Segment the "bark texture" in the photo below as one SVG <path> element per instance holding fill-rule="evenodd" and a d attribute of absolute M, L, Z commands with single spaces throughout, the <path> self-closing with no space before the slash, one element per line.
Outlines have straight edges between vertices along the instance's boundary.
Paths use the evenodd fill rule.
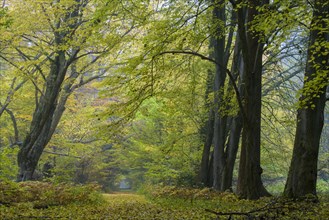
<path fill-rule="evenodd" d="M 260 33 L 250 32 L 250 24 L 258 13 L 257 7 L 268 3 L 268 1 L 263 1 L 249 0 L 247 6 L 238 9 L 238 29 L 243 57 L 245 75 L 243 83 L 244 84 L 243 91 L 244 95 L 243 104 L 243 126 L 241 152 L 239 168 L 239 172 L 237 188 L 237 193 L 241 198 L 248 199 L 256 199 L 269 194 L 264 187 L 261 179 L 262 169 L 260 165 L 260 142 L 261 120 L 261 89 L 262 67 L 262 58 L 264 45 L 260 40 Z"/>
<path fill-rule="evenodd" d="M 329 3 L 324 0 L 318 0 L 314 2 L 314 9 L 309 40 L 307 63 L 305 73 L 303 93 L 300 99 L 301 106 L 297 114 L 297 125 L 292 159 L 284 192 L 285 196 L 292 198 L 298 198 L 310 194 L 316 195 L 317 169 L 318 156 L 320 139 L 324 121 L 324 111 L 326 99 L 326 89 L 329 79 L 329 66 L 328 68 L 329 55 L 323 52 L 329 50 L 325 47 L 324 43 L 328 44 L 329 40 L 328 27 L 324 19 L 328 19 L 329 7 Z M 316 81 L 318 88 L 316 91 L 312 91 L 307 87 Z M 324 45 L 320 48 L 315 45 Z"/>
<path fill-rule="evenodd" d="M 222 183 L 221 187 L 222 191 L 228 190 L 232 190 L 233 175 L 234 167 L 239 146 L 241 133 L 243 125 L 242 121 L 243 119 L 241 113 L 241 109 L 236 116 L 230 118 L 228 140 L 226 144 L 225 152 L 224 156 L 225 160 L 224 168 L 222 176 Z M 243 62 L 241 54 L 240 42 L 238 37 L 237 37 L 235 46 L 232 69 L 231 71 L 235 76 L 235 77 L 239 82 L 238 86 L 240 94 L 240 99 L 243 99 L 242 83 L 244 76 L 244 69 Z"/>
<path fill-rule="evenodd" d="M 202 155 L 200 168 L 199 173 L 199 181 L 201 185 L 206 187 L 210 187 L 212 186 L 212 182 L 210 182 L 209 175 L 209 167 L 213 164 L 210 164 L 211 151 L 212 143 L 213 145 L 214 127 L 214 110 L 212 101 L 210 101 L 210 94 L 214 92 L 214 72 L 212 69 L 208 69 L 206 90 L 205 93 L 205 108 L 209 110 L 208 117 L 201 131 L 201 135 L 204 140 L 204 143 Z M 210 40 L 209 49 L 211 50 L 213 47 L 213 40 Z M 213 60 L 214 53 L 213 55 L 212 51 L 209 57 Z"/>
<path fill-rule="evenodd" d="M 213 188 L 216 190 L 221 190 L 221 176 L 223 171 L 224 165 L 224 153 L 226 125 L 226 117 L 222 114 L 220 109 L 224 106 L 223 102 L 224 86 L 226 77 L 225 58 L 225 38 L 223 33 L 225 33 L 225 29 L 223 29 L 220 24 L 216 31 L 216 38 L 214 38 L 214 59 L 218 65 L 216 65 L 215 77 L 214 86 L 214 109 L 215 113 L 214 126 L 214 154 L 213 173 L 214 177 Z M 220 22 L 225 24 L 226 20 L 225 15 L 225 5 L 218 5 L 214 8 L 213 13 L 214 19 L 216 23 Z"/>
<path fill-rule="evenodd" d="M 68 70 L 68 69 L 75 60 L 80 49 L 76 47 L 77 48 L 71 48 L 66 51 L 62 50 L 58 50 L 54 52 L 54 57 L 49 59 L 50 64 L 49 73 L 46 79 L 45 87 L 45 91 L 37 102 L 33 116 L 29 132 L 25 138 L 17 156 L 19 169 L 17 181 L 25 181 L 33 179 L 33 174 L 44 149 L 50 140 L 56 128 L 65 109 L 65 104 L 70 92 L 70 87 L 72 87 L 72 81 L 70 82 L 63 88 L 63 83 Z M 88 4 L 83 1 L 77 0 L 77 4 L 73 6 L 72 11 L 67 13 L 64 17 L 57 21 L 54 21 L 54 26 L 57 30 L 54 30 L 54 45 L 58 46 L 65 45 L 72 37 L 75 29 L 80 25 L 78 18 L 82 15 L 80 10 Z M 66 29 L 61 30 L 62 24 L 66 25 Z M 76 76 L 76 74 L 72 72 L 71 76 Z M 65 22 L 72 22 L 69 24 L 65 24 Z"/>
<path fill-rule="evenodd" d="M 51 128 L 53 121 L 53 116 L 56 109 L 56 105 L 62 83 L 64 79 L 67 69 L 65 57 L 64 52 L 58 52 L 51 66 L 50 74 L 48 75 L 47 82 L 47 86 L 44 95 L 42 95 L 34 113 L 30 129 L 30 133 L 26 137 L 20 150 L 18 154 L 18 163 L 20 171 L 19 172 L 18 181 L 22 181 L 31 180 L 36 167 L 43 150 L 49 141 L 51 136 L 50 134 Z"/>
<path fill-rule="evenodd" d="M 239 124 L 241 117 L 228 117 L 224 111 L 230 111 L 230 107 L 224 101 L 224 95 L 232 93 L 232 82 L 230 82 L 228 88 L 225 87 L 228 59 L 229 61 L 231 47 L 236 24 L 236 14 L 234 10 L 232 10 L 230 26 L 227 41 L 223 36 L 224 30 L 222 26 L 218 26 L 214 35 L 217 36 L 211 38 L 210 48 L 212 52 L 210 58 L 214 60 L 216 64 L 215 75 L 213 82 L 214 101 L 212 106 L 209 105 L 210 113 L 207 130 L 207 137 L 205 140 L 201 166 L 201 181 L 204 186 L 212 187 L 219 191 L 224 191 L 231 188 L 232 184 L 233 172 L 236 155 L 239 143 L 241 129 L 235 127 Z M 237 38 L 233 58 L 233 63 L 231 72 L 235 75 L 235 80 L 239 79 L 239 68 L 242 60 L 238 40 Z M 225 9 L 224 5 L 217 2 L 213 10 L 213 19 L 216 24 L 221 23 L 226 24 Z M 209 159 L 211 147 L 212 143 L 215 146 L 210 160 Z M 227 143 L 229 138 L 231 143 Z M 209 172 L 206 172 L 207 168 Z"/>

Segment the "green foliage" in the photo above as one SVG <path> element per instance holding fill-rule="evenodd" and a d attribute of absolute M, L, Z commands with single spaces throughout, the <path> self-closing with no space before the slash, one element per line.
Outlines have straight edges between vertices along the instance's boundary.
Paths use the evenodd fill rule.
<path fill-rule="evenodd" d="M 230 215 L 236 219 L 245 219 L 248 213 L 250 217 L 254 217 L 262 219 L 317 219 L 326 218 L 328 215 L 327 211 L 328 205 L 328 195 L 320 197 L 320 203 L 314 203 L 314 197 L 305 198 L 303 201 L 294 201 L 283 198 L 276 197 L 272 198 L 262 198 L 257 201 L 239 200 L 234 194 L 227 192 L 222 193 L 216 192 L 210 189 L 191 189 L 172 187 L 158 187 L 146 186 L 150 190 L 147 195 L 148 195 L 153 203 L 159 204 L 164 208 L 170 207 L 180 210 L 186 210 L 186 213 L 198 213 L 197 216 L 201 219 L 209 219 L 217 216 L 204 211 L 207 210 L 211 210 L 220 214 L 227 213 L 227 215 L 218 215 L 218 219 L 227 219 Z M 232 213 L 244 213 L 244 215 L 235 215 Z M 191 215 L 190 219 L 198 219 L 192 215 Z"/>
<path fill-rule="evenodd" d="M 5 180 L 14 180 L 16 177 L 18 170 L 18 168 L 16 162 L 16 157 L 18 150 L 18 148 L 4 147 L 5 148 L 0 148 L 0 181 Z"/>
<path fill-rule="evenodd" d="M 126 193 L 104 194 L 101 200 L 99 200 L 99 193 L 95 191 L 95 186 L 86 186 L 82 187 L 63 185 L 52 186 L 47 183 L 33 183 L 31 182 L 23 184 L 1 182 L 0 207 L 0 219 L 28 218 L 57 218 L 88 219 L 151 219 L 214 219 L 217 215 L 205 209 L 222 214 L 227 212 L 227 215 L 218 215 L 217 219 L 226 219 L 231 215 L 236 219 L 245 219 L 245 215 L 233 215 L 233 213 L 251 213 L 248 215 L 262 219 L 326 219 L 328 216 L 329 200 L 328 196 L 320 196 L 320 203 L 314 203 L 314 198 L 310 196 L 303 201 L 293 201 L 282 198 L 263 198 L 258 201 L 238 200 L 234 194 L 227 192 L 223 193 L 219 193 L 209 189 L 192 189 L 172 187 L 147 186 L 148 197 L 140 195 Z M 92 195 L 97 195 L 97 199 L 90 199 Z M 56 196 L 57 192 L 61 195 Z"/>
<path fill-rule="evenodd" d="M 1 193 L 0 196 L 0 204 L 11 205 L 22 203 L 31 203 L 34 207 L 41 208 L 46 208 L 50 206 L 68 205 L 73 203 L 80 204 L 97 204 L 102 202 L 102 198 L 99 193 L 99 185 L 91 185 L 77 186 L 66 184 L 59 184 L 55 185 L 47 182 L 23 182 L 19 183 L 9 182 L 0 182 Z"/>
<path fill-rule="evenodd" d="M 213 5 L 209 5 L 209 1 L 165 1 L 161 3 L 154 1 L 88 1 L 88 6 L 82 10 L 83 14 L 81 25 L 73 31 L 70 26 L 76 22 L 73 17 L 56 29 L 54 25 L 72 11 L 75 0 L 67 0 L 56 3 L 46 0 L 40 2 L 12 0 L 9 9 L 0 9 L 1 55 L 14 63 L 4 65 L 1 58 L 0 87 L 0 102 L 5 103 L 12 88 L 21 82 L 27 81 L 18 92 L 12 94 L 8 108 L 15 113 L 20 141 L 28 131 L 37 99 L 43 92 L 53 53 L 59 50 L 65 50 L 68 57 L 75 48 L 80 49 L 79 58 L 74 63 L 76 70 L 69 69 L 61 92 L 71 81 L 75 87 L 100 73 L 105 73 L 97 83 L 89 84 L 73 93 L 68 99 L 63 117 L 40 160 L 38 171 L 42 173 L 43 165 L 50 163 L 53 167 L 46 179 L 54 183 L 89 183 L 95 181 L 106 189 L 114 189 L 122 178 L 128 178 L 134 189 L 145 183 L 180 186 L 194 186 L 198 172 L 203 142 L 200 131 L 214 98 L 214 93 L 204 98 L 207 72 L 214 69 L 214 65 L 196 57 L 184 54 L 160 53 L 171 50 L 195 52 L 209 56 L 208 40 L 214 33 L 223 38 L 232 23 L 210 22 Z M 286 53 L 286 47 L 293 47 L 292 54 L 306 50 L 306 45 L 294 40 L 307 35 L 311 9 L 303 2 L 273 1 L 271 7 L 264 6 L 256 9 L 262 12 L 249 27 L 252 32 L 262 33 L 261 40 L 267 44 L 264 60 L 263 90 L 270 89 L 269 93 L 263 98 L 262 121 L 262 163 L 264 182 L 270 191 L 277 194 L 282 193 L 292 151 L 295 122 L 294 93 L 300 82 L 295 78 L 286 78 L 282 70 L 296 70 L 290 66 L 304 66 L 303 58 Z M 83 206 L 79 214 L 80 207 L 73 201 L 93 201 L 93 195 L 86 195 L 84 186 L 80 188 L 42 183 L 11 185 L 4 186 L 9 193 L 6 198 L 10 201 L 10 195 L 18 207 L 0 208 L 12 216 L 18 210 L 24 210 L 32 215 L 56 217 L 57 213 L 63 213 L 63 217 L 80 218 L 93 214 L 92 218 L 129 216 L 170 219 L 175 217 L 200 219 L 214 215 L 203 213 L 206 207 L 219 211 L 251 210 L 255 204 L 237 200 L 232 193 L 219 194 L 209 189 L 200 190 L 171 187 L 160 187 L 153 190 L 152 195 L 166 204 L 164 210 L 159 206 L 137 196 L 109 197 L 113 213 L 105 214 L 108 207 Z M 8 148 L 14 141 L 15 132 L 10 116 L 4 112 L 0 119 L 0 180 L 15 179 L 17 174 L 16 155 L 18 148 Z M 313 65 L 317 72 L 300 93 L 308 97 L 302 101 L 314 108 L 310 100 L 320 95 L 318 91 L 328 85 L 328 71 L 321 71 L 320 65 Z M 238 110 L 234 92 L 226 81 L 225 90 L 218 92 L 224 102 L 218 109 L 222 115 L 235 116 Z M 328 151 L 322 143 L 319 166 L 323 175 L 328 177 Z M 328 54 L 328 43 L 317 41 L 311 49 L 324 56 Z M 53 33 L 72 31 L 59 46 L 54 44 Z M 327 182 L 322 178 L 317 184 L 319 193 L 328 191 Z M 56 206 L 37 213 L 35 207 Z M 186 204 L 187 200 L 200 205 L 201 209 L 194 205 Z M 297 61 L 281 58 L 288 55 Z M 227 31 L 217 34 L 219 27 Z M 227 4 L 227 11 L 231 11 L 231 5 Z M 170 208 L 170 203 L 175 204 L 175 208 Z M 263 200 L 257 206 L 265 205 Z M 320 27 L 311 27 L 323 31 Z M 141 208 L 150 210 L 137 211 Z M 233 55 L 233 44 L 230 49 Z M 79 75 L 74 78 L 75 71 Z M 285 83 L 276 85 L 281 81 Z"/>
<path fill-rule="evenodd" d="M 188 200 L 188 199 L 192 200 L 199 199 L 211 200 L 215 198 L 220 198 L 226 200 L 228 200 L 237 201 L 238 199 L 233 193 L 229 192 L 219 192 L 214 190 L 210 188 L 202 188 L 204 189 L 195 188 L 179 187 L 175 186 L 147 185 L 143 185 L 140 192 L 144 193 L 145 194 L 151 198 L 177 198 L 184 199 Z"/>
<path fill-rule="evenodd" d="M 7 12 L 8 8 L 5 8 L 1 7 L 0 10 L 0 30 L 7 27 L 11 24 L 11 20 L 9 16 L 8 17 Z"/>
<path fill-rule="evenodd" d="M 325 194 L 328 193 L 329 186 L 329 182 L 328 178 L 327 180 L 319 178 L 317 182 L 317 192 Z"/>
<path fill-rule="evenodd" d="M 115 147 L 115 154 L 118 158 L 118 162 L 121 164 L 121 169 L 130 179 L 136 188 L 141 182 L 162 183 L 168 185 L 193 185 L 195 182 L 195 174 L 198 167 L 200 151 L 199 146 L 201 145 L 197 128 L 194 124 L 189 115 L 182 111 L 171 108 L 177 103 L 173 103 L 175 100 L 153 98 L 144 102 L 136 114 L 136 118 L 126 130 L 127 134 L 132 134 L 129 138 Z"/>

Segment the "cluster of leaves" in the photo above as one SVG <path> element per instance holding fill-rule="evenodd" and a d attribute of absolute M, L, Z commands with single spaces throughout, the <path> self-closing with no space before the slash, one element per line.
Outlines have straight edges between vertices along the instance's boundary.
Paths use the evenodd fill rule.
<path fill-rule="evenodd" d="M 18 171 L 18 168 L 15 161 L 18 148 L 15 148 L 5 147 L 0 149 L 0 180 L 13 179 L 15 178 Z"/>
<path fill-rule="evenodd" d="M 1 7 L 0 10 L 0 28 L 7 27 L 10 25 L 11 21 L 12 20 L 8 17 L 7 12 L 7 8 Z"/>
<path fill-rule="evenodd" d="M 51 206 L 59 206 L 66 205 L 74 203 L 79 204 L 95 204 L 102 203 L 102 198 L 99 192 L 99 186 L 95 184 L 85 185 L 81 186 L 77 186 L 66 184 L 60 184 L 56 185 L 46 182 L 23 182 L 19 183 L 9 182 L 0 182 L 0 204 L 8 206 L 18 206 L 23 203 L 27 203 L 36 208 L 47 208 Z"/>

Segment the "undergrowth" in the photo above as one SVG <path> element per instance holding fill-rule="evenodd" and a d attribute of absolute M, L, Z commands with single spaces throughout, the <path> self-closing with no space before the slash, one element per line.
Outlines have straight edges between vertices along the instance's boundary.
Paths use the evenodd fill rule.
<path fill-rule="evenodd" d="M 324 195 L 320 197 L 320 202 L 315 202 L 314 197 L 301 201 L 295 201 L 277 197 L 262 198 L 257 201 L 240 200 L 233 193 L 227 192 L 221 193 L 208 189 L 199 189 L 156 186 L 146 186 L 142 192 L 144 194 L 119 193 L 102 195 L 97 185 L 76 186 L 64 184 L 54 185 L 49 183 L 39 182 L 30 182 L 18 183 L 0 182 L 0 219 L 110 219 L 138 219 L 142 220 L 153 219 L 163 220 L 182 219 L 207 219 L 211 220 L 218 219 L 329 219 L 329 195 Z"/>
<path fill-rule="evenodd" d="M 0 182 L 0 204 L 5 205 L 15 205 L 21 203 L 30 203 L 37 208 L 41 208 L 50 206 L 54 206 L 65 205 L 73 203 L 81 204 L 88 203 L 103 203 L 103 198 L 99 192 L 100 188 L 98 185 L 94 184 L 86 185 L 82 185 L 78 186 L 69 184 L 54 184 L 46 182 L 29 181 L 27 182 L 16 183 L 14 182 Z"/>
<path fill-rule="evenodd" d="M 186 188 L 181 188 L 173 186 L 158 187 L 156 186 L 147 186 L 142 192 L 146 194 L 149 199 L 163 207 L 176 207 L 185 210 L 193 210 L 198 213 L 203 213 L 204 219 L 329 219 L 329 194 L 321 194 L 317 200 L 314 196 L 310 195 L 302 200 L 294 200 L 281 197 L 265 197 L 255 201 L 239 199 L 236 195 L 230 192 L 221 192 L 221 193 L 209 188 L 200 189 Z"/>

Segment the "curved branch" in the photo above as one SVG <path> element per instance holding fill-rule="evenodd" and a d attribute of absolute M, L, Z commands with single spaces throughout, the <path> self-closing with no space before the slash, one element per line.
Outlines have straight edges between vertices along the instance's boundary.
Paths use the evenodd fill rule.
<path fill-rule="evenodd" d="M 9 104 L 10 104 L 11 100 L 12 96 L 13 98 L 14 93 L 20 89 L 27 80 L 24 80 L 15 87 L 14 88 L 15 84 L 17 78 L 15 77 L 14 77 L 13 81 L 10 87 L 10 90 L 8 91 L 6 99 L 4 103 L 2 104 L 0 101 L 0 118 L 2 114 L 6 109 Z"/>
<path fill-rule="evenodd" d="M 244 117 L 246 116 L 243 106 L 240 93 L 235 81 L 234 77 L 230 70 L 220 64 L 213 59 L 208 57 L 204 55 L 194 51 L 178 50 L 172 50 L 168 51 L 164 51 L 159 53 L 160 54 L 155 55 L 152 57 L 152 61 L 158 56 L 164 55 L 167 54 L 173 54 L 171 55 L 178 54 L 184 54 L 196 56 L 204 60 L 210 61 L 211 62 L 219 66 L 220 68 L 225 69 L 226 72 L 233 86 L 235 92 L 239 107 Z"/>

